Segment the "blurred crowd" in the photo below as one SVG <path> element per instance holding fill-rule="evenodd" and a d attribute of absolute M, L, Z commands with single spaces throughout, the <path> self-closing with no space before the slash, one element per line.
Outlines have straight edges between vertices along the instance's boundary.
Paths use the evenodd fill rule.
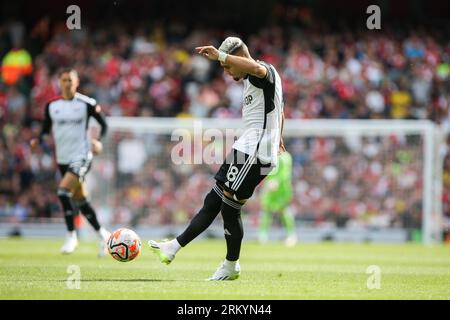
<path fill-rule="evenodd" d="M 196 28 L 190 29 L 181 23 L 168 26 L 157 22 L 147 25 L 139 23 L 133 28 L 114 23 L 106 28 L 90 28 L 68 31 L 64 23 L 53 23 L 47 18 L 42 18 L 27 32 L 24 24 L 16 21 L 0 24 L 0 56 L 3 80 L 0 84 L 0 217 L 21 221 L 61 216 L 55 191 L 58 174 L 52 155 L 53 145 L 45 145 L 35 154 L 30 154 L 28 140 L 39 131 L 45 102 L 58 93 L 57 70 L 63 66 L 72 66 L 78 71 L 81 81 L 80 91 L 96 99 L 109 116 L 240 118 L 242 85 L 225 76 L 219 65 L 193 53 L 195 46 L 209 44 L 217 46 L 229 32 L 223 30 Z M 253 57 L 274 64 L 283 80 L 286 119 L 430 119 L 449 131 L 450 85 L 450 45 L 447 30 L 410 27 L 398 30 L 387 26 L 380 31 L 356 31 L 344 27 L 336 31 L 323 23 L 303 17 L 309 24 L 272 25 L 244 38 Z M 342 224 L 355 217 L 376 215 L 374 225 L 419 227 L 421 206 L 421 153 L 415 142 L 365 141 L 356 152 L 349 152 L 349 145 L 342 140 L 310 139 L 306 141 L 291 141 L 290 148 L 295 160 L 295 207 L 298 218 Z M 206 192 L 213 168 L 191 168 L 188 175 L 174 175 L 180 168 L 166 170 L 149 160 L 142 162 L 147 174 L 132 178 L 118 191 L 117 208 L 112 214 L 114 222 L 126 221 L 123 197 L 132 197 L 133 207 L 148 208 L 158 207 L 160 223 L 171 223 L 188 218 L 202 204 L 189 200 L 200 197 L 193 185 Z M 444 171 L 444 209 L 450 218 L 450 157 L 446 156 Z M 248 210 L 258 211 L 256 204 L 248 203 Z M 377 149 L 369 156 L 361 154 L 367 149 Z M 171 145 L 159 143 L 161 149 Z M 148 217 L 145 208 L 141 216 Z M 165 152 L 153 155 L 163 157 Z M 152 184 L 160 187 L 151 190 Z"/>
<path fill-rule="evenodd" d="M 423 184 L 421 167 L 423 168 L 422 138 L 418 135 L 378 137 L 354 136 L 345 137 L 315 138 L 288 138 L 284 143 L 293 156 L 294 199 L 289 207 L 303 225 L 327 227 L 332 226 L 358 228 L 419 228 L 421 224 L 421 213 Z M 204 197 L 211 189 L 213 182 L 212 177 L 222 162 L 191 165 L 177 165 L 170 159 L 174 145 L 169 136 L 135 133 L 131 129 L 126 132 L 115 132 L 113 141 L 107 148 L 108 155 L 98 158 L 96 167 L 91 176 L 97 204 L 105 216 L 111 216 L 114 224 L 163 224 L 184 222 L 195 214 L 202 205 Z M 260 209 L 260 186 L 243 209 L 250 223 L 257 225 Z M 199 157 L 212 141 L 204 140 L 200 147 L 192 146 L 192 150 L 197 150 Z M 228 150 L 216 145 L 216 152 L 222 156 L 226 155 Z M 115 208 L 116 214 L 106 214 L 109 208 Z M 106 184 L 111 185 L 110 189 L 101 186 Z M 111 176 L 113 166 L 117 169 Z"/>

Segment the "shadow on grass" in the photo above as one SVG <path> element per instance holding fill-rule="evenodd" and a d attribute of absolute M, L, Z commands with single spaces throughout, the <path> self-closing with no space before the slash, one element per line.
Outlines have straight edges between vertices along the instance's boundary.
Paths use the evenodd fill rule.
<path fill-rule="evenodd" d="M 179 280 L 175 280 L 171 279 L 167 280 L 159 279 L 81 279 L 80 282 L 168 282 L 181 281 Z M 67 280 L 63 280 L 64 282 Z"/>
<path fill-rule="evenodd" d="M 144 279 L 140 278 L 142 279 L 80 279 L 80 282 L 198 282 L 199 280 L 174 279 Z M 0 280 L 0 284 L 2 282 L 66 282 L 69 280 L 65 279 L 64 280 L 60 279 L 6 279 L 4 280 Z"/>

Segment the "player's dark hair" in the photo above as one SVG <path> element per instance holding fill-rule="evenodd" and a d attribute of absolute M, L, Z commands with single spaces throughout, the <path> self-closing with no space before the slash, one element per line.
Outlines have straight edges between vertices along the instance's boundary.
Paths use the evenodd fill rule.
<path fill-rule="evenodd" d="M 230 51 L 229 54 L 236 55 L 242 55 L 246 57 L 249 57 L 250 55 L 248 48 L 245 43 L 241 43 L 243 44 L 239 46 Z"/>
<path fill-rule="evenodd" d="M 227 53 L 229 54 L 233 54 L 237 52 L 243 47 L 244 43 L 242 42 L 238 43 L 235 43 L 234 46 L 230 47 Z"/>
<path fill-rule="evenodd" d="M 68 73 L 74 73 L 78 78 L 78 73 L 75 69 L 67 67 L 68 68 L 65 68 L 61 69 L 58 73 L 58 78 L 60 78 L 63 74 Z"/>

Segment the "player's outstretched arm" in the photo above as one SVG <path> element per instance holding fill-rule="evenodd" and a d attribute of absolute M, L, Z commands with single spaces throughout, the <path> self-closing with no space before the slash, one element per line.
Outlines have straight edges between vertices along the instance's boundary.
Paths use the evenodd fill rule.
<path fill-rule="evenodd" d="M 219 61 L 224 64 L 234 67 L 245 73 L 255 76 L 259 78 L 265 78 L 267 74 L 267 68 L 250 58 L 227 54 L 218 50 L 213 46 L 202 46 L 200 47 L 196 47 L 197 53 L 203 55 L 209 59 L 215 61 Z"/>

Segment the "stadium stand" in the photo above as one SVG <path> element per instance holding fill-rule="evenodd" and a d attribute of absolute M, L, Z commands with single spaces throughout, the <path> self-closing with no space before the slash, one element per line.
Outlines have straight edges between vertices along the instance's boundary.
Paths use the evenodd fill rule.
<path fill-rule="evenodd" d="M 3 79 L 8 71 L 6 56 L 20 49 L 28 54 L 33 63 L 32 74 L 28 64 L 18 79 L 0 82 L 0 219 L 10 222 L 39 221 L 60 216 L 54 176 L 57 172 L 50 145 L 45 146 L 35 154 L 31 154 L 27 141 L 37 133 L 46 101 L 58 93 L 56 73 L 61 66 L 71 66 L 77 69 L 81 78 L 80 91 L 96 98 L 109 116 L 162 117 L 195 117 L 240 118 L 241 86 L 225 78 L 219 66 L 193 54 L 195 46 L 206 43 L 217 45 L 229 30 L 222 28 L 191 28 L 182 22 L 168 25 L 159 22 L 133 25 L 114 22 L 109 27 L 95 28 L 93 24 L 80 30 L 69 32 L 63 23 L 57 23 L 44 16 L 29 27 L 19 20 L 0 23 L 0 55 Z M 306 9 L 291 18 L 288 8 L 277 7 L 273 19 L 291 21 L 281 26 L 274 23 L 244 36 L 256 58 L 275 64 L 282 77 L 285 94 L 285 114 L 288 119 L 429 119 L 440 125 L 448 132 L 450 128 L 450 44 L 447 30 L 409 26 L 398 28 L 388 25 L 378 32 L 355 30 L 345 25 L 335 29 L 318 19 Z M 390 226 L 417 227 L 420 222 L 420 208 L 417 203 L 421 188 L 418 176 L 411 176 L 404 182 L 386 167 L 376 168 L 380 175 L 367 176 L 367 170 L 353 170 L 366 164 L 355 162 L 343 142 L 331 145 L 322 139 L 314 139 L 305 143 L 293 142 L 289 147 L 294 158 L 294 174 L 307 173 L 302 179 L 296 179 L 294 206 L 298 217 L 313 222 L 330 221 L 340 223 L 359 215 L 357 203 L 339 204 L 340 193 L 326 192 L 338 185 L 346 185 L 347 191 L 361 190 L 372 198 L 360 198 L 368 212 L 378 213 L 387 202 L 397 214 L 385 223 Z M 141 208 L 157 205 L 165 208 L 156 222 L 166 224 L 185 221 L 198 207 L 188 193 L 175 201 L 175 187 L 181 183 L 194 193 L 206 190 L 203 173 L 191 173 L 187 179 L 179 181 L 175 174 L 176 167 L 164 172 L 148 164 L 147 176 L 140 178 L 147 181 L 146 188 L 132 182 L 125 184 L 118 196 L 126 203 Z M 445 158 L 443 207 L 446 220 L 450 219 L 450 149 Z M 399 170 L 408 171 L 412 158 L 417 157 L 414 150 L 400 148 L 391 152 L 393 162 L 398 159 Z M 397 179 L 396 195 L 387 195 L 380 181 L 389 181 Z M 113 219 L 114 223 L 130 222 L 132 218 L 117 207 Z M 153 195 L 146 203 L 136 190 Z M 154 218 L 143 215 L 140 223 L 152 223 Z M 328 178 L 315 181 L 323 172 Z M 323 190 L 319 202 L 316 191 Z M 341 171 L 336 178 L 337 166 Z M 305 187 L 305 179 L 311 188 Z"/>

